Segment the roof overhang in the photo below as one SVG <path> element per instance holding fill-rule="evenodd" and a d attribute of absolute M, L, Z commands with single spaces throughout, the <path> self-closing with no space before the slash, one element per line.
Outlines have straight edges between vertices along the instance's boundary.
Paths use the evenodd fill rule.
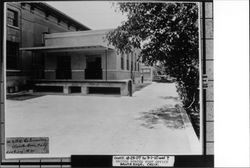
<path fill-rule="evenodd" d="M 34 47 L 20 48 L 21 51 L 25 51 L 42 52 L 68 52 L 85 51 L 99 51 L 114 50 L 114 48 L 100 45 L 92 45 L 90 46 L 50 46 Z"/>

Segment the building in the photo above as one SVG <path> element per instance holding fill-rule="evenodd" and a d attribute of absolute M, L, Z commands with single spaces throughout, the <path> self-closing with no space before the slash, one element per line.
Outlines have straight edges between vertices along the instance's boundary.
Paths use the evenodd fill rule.
<path fill-rule="evenodd" d="M 152 82 L 153 81 L 154 73 L 153 75 L 154 69 L 154 67 L 152 66 L 147 66 L 144 64 L 142 65 L 141 66 L 141 74 L 143 77 L 143 81 L 146 82 Z"/>
<path fill-rule="evenodd" d="M 28 51 L 24 51 L 20 52 L 19 48 L 28 47 L 44 46 L 44 40 L 43 36 L 46 34 L 58 32 L 65 32 L 78 31 L 89 30 L 88 27 L 76 21 L 70 17 L 45 3 L 27 3 L 9 2 L 6 7 L 7 13 L 7 34 L 6 36 L 7 40 L 6 44 L 7 48 L 6 61 L 6 74 L 7 78 L 6 83 L 7 93 L 18 92 L 27 88 L 27 81 L 36 78 L 44 78 L 45 75 L 48 75 L 44 72 L 45 64 L 44 59 L 45 57 L 41 54 L 36 53 L 36 57 L 32 57 L 32 52 Z"/>
<path fill-rule="evenodd" d="M 74 93 L 78 92 L 83 94 L 96 93 L 117 93 L 125 96 L 130 94 L 129 91 L 134 86 L 128 84 L 131 78 L 134 84 L 140 82 L 140 64 L 138 60 L 139 51 L 135 49 L 132 54 L 119 54 L 114 47 L 108 44 L 107 40 L 105 38 L 106 34 L 112 30 L 90 30 L 84 31 L 58 33 L 51 33 L 44 36 L 45 45 L 36 47 L 27 47 L 21 48 L 21 51 L 26 52 L 31 52 L 34 60 L 37 56 L 44 55 L 44 76 L 37 76 L 32 79 L 35 91 L 55 91 L 67 93 Z"/>
<path fill-rule="evenodd" d="M 140 65 L 138 59 L 139 52 L 135 50 L 134 54 L 118 54 L 114 47 L 108 46 L 105 37 L 107 32 L 112 30 L 95 30 L 90 31 L 88 27 L 78 22 L 54 8 L 45 3 L 7 3 L 7 43 L 6 66 L 6 74 L 7 78 L 6 83 L 7 93 L 14 93 L 19 91 L 32 89 L 38 91 L 73 93 L 81 92 L 85 94 L 99 92 L 104 93 L 109 92 L 114 93 L 118 93 L 122 95 L 129 95 L 129 90 L 133 90 L 133 85 L 127 85 L 132 78 L 133 83 L 138 83 L 140 80 Z"/>

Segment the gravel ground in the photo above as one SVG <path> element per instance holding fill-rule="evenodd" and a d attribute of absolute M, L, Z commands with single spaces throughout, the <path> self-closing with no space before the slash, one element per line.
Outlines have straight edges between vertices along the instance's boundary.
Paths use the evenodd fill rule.
<path fill-rule="evenodd" d="M 128 154 L 159 154 L 174 155 L 183 154 L 201 154 L 201 146 L 190 123 L 185 112 L 181 109 L 181 105 L 174 83 L 152 83 L 152 84 L 133 94 L 133 97 L 126 96 L 96 95 L 83 96 L 79 95 L 49 95 L 21 101 L 11 100 L 6 100 L 6 128 L 5 137 L 49 137 L 49 154 L 8 154 L 6 158 L 25 157 L 68 157 L 72 154 L 97 154 L 101 155 Z"/>

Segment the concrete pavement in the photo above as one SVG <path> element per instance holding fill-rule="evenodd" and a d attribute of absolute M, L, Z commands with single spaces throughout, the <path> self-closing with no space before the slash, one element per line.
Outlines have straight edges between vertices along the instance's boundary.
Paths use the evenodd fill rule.
<path fill-rule="evenodd" d="M 197 138 L 185 111 L 181 108 L 181 104 L 176 91 L 175 84 L 163 83 L 153 83 L 139 91 L 134 93 L 133 97 L 128 97 L 97 95 L 82 96 L 78 95 L 49 95 L 23 101 L 6 100 L 6 137 L 49 137 L 50 154 L 8 154 L 6 158 L 25 157 L 68 157 L 72 154 L 96 154 L 103 155 L 126 154 L 142 154 L 189 155 L 201 154 L 201 145 Z"/>

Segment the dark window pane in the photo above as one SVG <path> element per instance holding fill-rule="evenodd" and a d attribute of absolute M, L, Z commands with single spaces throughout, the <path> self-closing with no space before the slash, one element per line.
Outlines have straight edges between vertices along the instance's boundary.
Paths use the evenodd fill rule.
<path fill-rule="evenodd" d="M 7 14 L 7 24 L 13 26 L 18 27 L 18 13 L 15 11 L 8 9 Z"/>
<path fill-rule="evenodd" d="M 129 59 L 127 54 L 127 70 L 129 70 Z"/>
<path fill-rule="evenodd" d="M 19 43 L 18 43 L 7 41 L 7 51 L 6 55 L 7 65 L 7 69 L 18 69 L 18 64 L 19 48 Z"/>
<path fill-rule="evenodd" d="M 59 79 L 70 79 L 72 78 L 71 69 L 71 57 L 67 55 L 61 55 L 57 56 L 57 63 L 56 78 Z"/>
<path fill-rule="evenodd" d="M 125 56 L 121 55 L 121 68 L 123 71 L 124 67 L 124 57 Z"/>

